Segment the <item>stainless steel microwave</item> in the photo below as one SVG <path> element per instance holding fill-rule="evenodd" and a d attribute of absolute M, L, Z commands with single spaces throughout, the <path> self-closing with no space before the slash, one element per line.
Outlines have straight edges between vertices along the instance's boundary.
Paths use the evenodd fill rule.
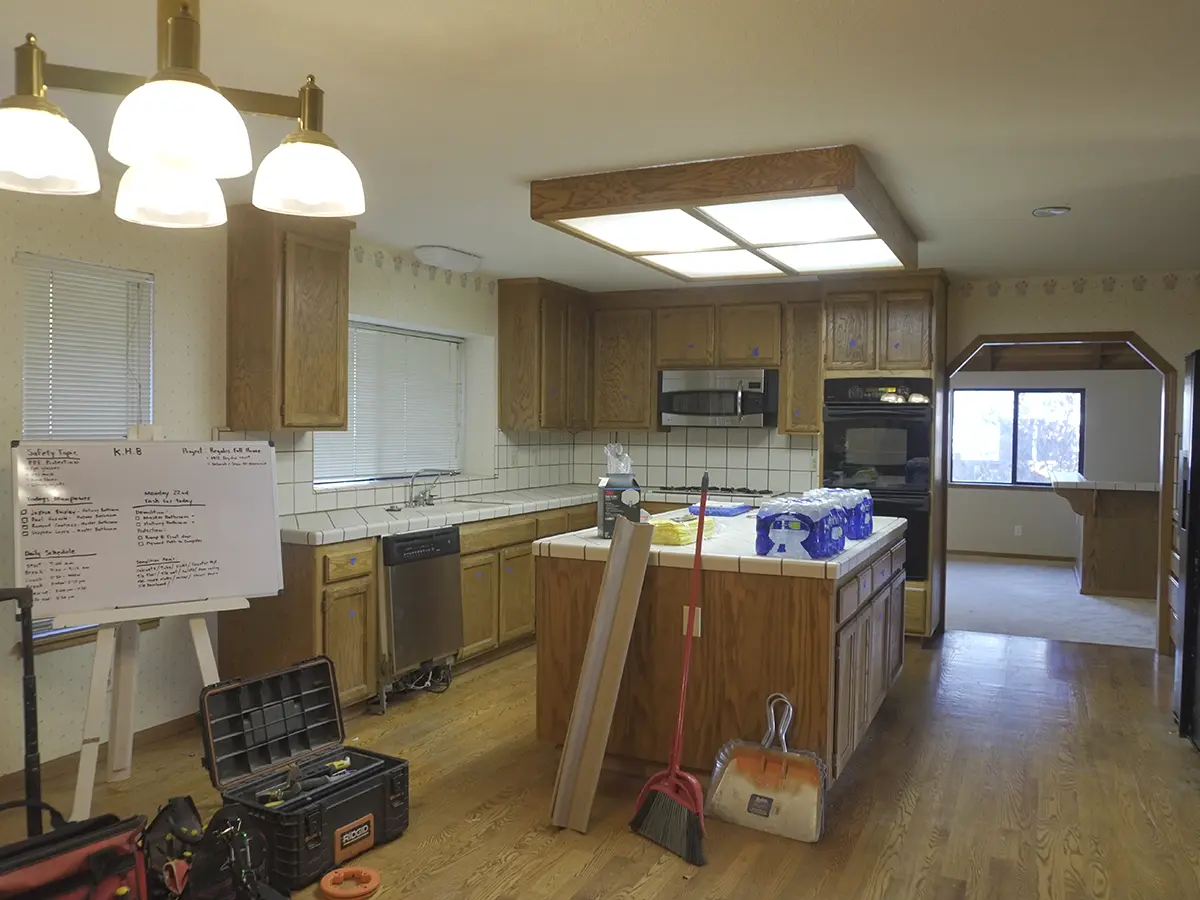
<path fill-rule="evenodd" d="M 773 369 L 740 369 L 736 370 L 690 370 L 664 371 L 660 374 L 659 405 L 660 422 L 664 426 L 726 427 L 754 427 L 773 426 L 777 425 L 778 371 Z"/>

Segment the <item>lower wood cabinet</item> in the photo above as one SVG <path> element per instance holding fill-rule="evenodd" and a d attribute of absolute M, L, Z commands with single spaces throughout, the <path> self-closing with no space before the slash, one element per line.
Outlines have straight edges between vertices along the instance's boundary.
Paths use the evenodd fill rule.
<path fill-rule="evenodd" d="M 887 599 L 887 639 L 888 687 L 894 682 L 902 669 L 904 657 L 905 609 L 905 582 L 903 577 L 897 577 L 892 583 Z"/>
<path fill-rule="evenodd" d="M 322 640 L 324 653 L 333 662 L 342 703 L 351 703 L 366 699 L 377 691 L 375 672 L 368 668 L 369 662 L 374 656 L 375 635 L 369 624 L 373 621 L 376 602 L 374 577 L 366 577 L 328 587 L 324 591 L 321 607 L 322 617 Z"/>
<path fill-rule="evenodd" d="M 461 660 L 495 648 L 499 642 L 499 577 L 500 563 L 498 555 L 493 551 L 461 557 L 462 582 L 461 586 L 463 621 L 463 647 L 458 655 Z"/>
<path fill-rule="evenodd" d="M 284 589 L 281 595 L 251 599 L 249 609 L 218 612 L 218 670 L 222 678 L 259 676 L 323 653 L 333 660 L 341 702 L 346 706 L 366 699 L 376 692 L 378 663 L 378 540 L 366 539 L 319 546 L 283 544 Z"/>
<path fill-rule="evenodd" d="M 573 532 L 597 526 L 597 510 L 595 504 L 587 504 L 568 508 L 568 523 L 567 530 Z"/>
<path fill-rule="evenodd" d="M 499 641 L 502 643 L 534 632 L 534 560 L 530 543 L 503 549 L 499 553 Z"/>

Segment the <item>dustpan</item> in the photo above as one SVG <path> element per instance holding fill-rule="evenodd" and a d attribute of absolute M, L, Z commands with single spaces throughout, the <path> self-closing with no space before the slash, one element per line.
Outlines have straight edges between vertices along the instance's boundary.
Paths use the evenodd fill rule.
<path fill-rule="evenodd" d="M 706 814 L 731 823 L 801 841 L 816 842 L 822 835 L 826 773 L 824 762 L 812 752 L 787 749 L 786 735 L 793 717 L 793 706 L 783 694 L 776 693 L 767 698 L 767 730 L 760 744 L 738 740 L 727 742 L 718 753 L 706 806 Z M 777 708 L 781 716 L 776 720 Z"/>

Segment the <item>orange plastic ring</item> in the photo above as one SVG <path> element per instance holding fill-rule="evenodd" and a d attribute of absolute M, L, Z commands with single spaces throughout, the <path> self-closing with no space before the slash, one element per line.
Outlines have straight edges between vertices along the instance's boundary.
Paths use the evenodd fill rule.
<path fill-rule="evenodd" d="M 363 867 L 348 867 L 332 870 L 321 879 L 320 888 L 322 895 L 330 900 L 361 900 L 374 894 L 380 887 L 381 879 L 378 871 Z"/>

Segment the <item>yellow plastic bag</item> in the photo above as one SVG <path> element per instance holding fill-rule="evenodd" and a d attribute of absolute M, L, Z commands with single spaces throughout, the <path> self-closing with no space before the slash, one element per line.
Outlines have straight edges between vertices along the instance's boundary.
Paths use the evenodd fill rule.
<path fill-rule="evenodd" d="M 653 544 L 668 545 L 686 545 L 695 543 L 698 531 L 699 517 L 685 509 L 656 514 L 647 520 L 654 525 Z M 705 517 L 705 538 L 712 536 L 715 526 L 713 517 Z"/>

